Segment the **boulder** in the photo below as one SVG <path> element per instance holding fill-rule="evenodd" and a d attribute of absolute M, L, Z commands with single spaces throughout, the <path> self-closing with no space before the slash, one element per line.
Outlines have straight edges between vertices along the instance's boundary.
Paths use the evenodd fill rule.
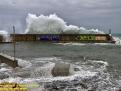
<path fill-rule="evenodd" d="M 71 73 L 69 72 L 70 66 L 70 64 L 62 63 L 56 63 L 54 67 L 53 68 L 51 74 L 52 72 L 53 77 L 60 76 L 67 76 Z"/>

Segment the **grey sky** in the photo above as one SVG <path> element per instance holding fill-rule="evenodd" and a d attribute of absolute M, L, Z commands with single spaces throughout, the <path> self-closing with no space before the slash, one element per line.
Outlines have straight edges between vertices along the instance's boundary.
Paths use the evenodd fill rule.
<path fill-rule="evenodd" d="M 67 23 L 67 24 L 71 24 L 79 26 L 83 26 L 87 28 L 100 28 L 98 29 L 103 30 L 106 32 L 111 28 L 113 32 L 117 33 L 121 33 L 121 0 L 0 0 L 0 30 L 6 30 L 10 32 L 12 29 L 11 30 L 12 25 L 15 25 L 18 33 L 23 33 L 26 27 L 26 17 L 28 13 L 33 13 L 38 15 L 42 14 L 47 15 L 55 13 L 60 17 L 64 19 Z"/>

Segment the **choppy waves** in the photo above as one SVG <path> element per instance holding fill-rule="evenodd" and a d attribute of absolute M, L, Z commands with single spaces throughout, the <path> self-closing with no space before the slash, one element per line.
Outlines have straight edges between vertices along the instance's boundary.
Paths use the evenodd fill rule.
<path fill-rule="evenodd" d="M 56 63 L 59 62 L 65 63 L 65 60 L 62 59 L 57 57 L 46 57 L 44 58 L 34 58 L 28 61 L 23 60 L 19 60 L 19 64 L 23 67 L 21 68 L 12 69 L 11 67 L 10 67 L 4 64 L 1 64 L 0 67 L 1 67 L 0 72 L 0 78 L 3 77 L 5 77 L 0 80 L 0 82 L 8 81 L 11 82 L 25 83 L 26 84 L 32 82 L 30 83 L 35 83 L 39 85 L 40 86 L 36 89 L 35 87 L 33 90 L 31 88 L 31 91 L 37 91 L 50 90 L 52 90 L 50 91 L 59 89 L 63 91 L 72 91 L 72 89 L 75 89 L 77 91 L 87 91 L 91 90 L 96 91 L 118 91 L 120 87 L 120 85 L 116 80 L 112 78 L 111 74 L 108 73 L 107 68 L 109 65 L 108 63 L 101 60 L 85 60 L 82 62 L 83 61 L 72 63 L 68 63 L 71 65 L 70 68 L 70 74 L 69 76 L 59 77 L 53 77 L 51 73 L 51 71 Z M 25 66 L 29 64 L 29 66 Z"/>

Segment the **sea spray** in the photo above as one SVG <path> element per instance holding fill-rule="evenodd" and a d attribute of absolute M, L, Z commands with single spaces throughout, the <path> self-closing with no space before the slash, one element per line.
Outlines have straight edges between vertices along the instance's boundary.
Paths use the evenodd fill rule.
<path fill-rule="evenodd" d="M 86 34 L 84 33 L 93 34 L 101 34 L 105 32 L 100 31 L 97 29 L 87 29 L 83 27 L 79 27 L 74 25 L 67 25 L 65 21 L 61 18 L 59 17 L 55 14 L 50 14 L 49 16 L 45 16 L 43 15 L 37 16 L 33 14 L 28 14 L 27 19 L 26 17 L 27 26 L 27 30 L 26 28 L 25 33 L 34 34 L 60 34 L 64 33 L 71 34 Z"/>
<path fill-rule="evenodd" d="M 27 22 L 27 28 L 25 32 L 25 33 L 38 34 L 36 33 L 43 34 L 52 34 L 50 33 L 55 34 L 60 34 L 65 28 L 66 23 L 60 18 L 54 14 L 49 16 L 47 16 L 41 15 L 37 17 L 36 15 L 28 14 L 28 16 L 26 20 Z"/>
<path fill-rule="evenodd" d="M 4 30 L 0 30 L 0 36 L 3 36 L 3 42 L 9 42 L 10 40 L 10 38 L 8 32 Z"/>
<path fill-rule="evenodd" d="M 116 45 L 121 45 L 121 38 L 119 37 L 114 37 L 112 38 L 116 41 Z"/>

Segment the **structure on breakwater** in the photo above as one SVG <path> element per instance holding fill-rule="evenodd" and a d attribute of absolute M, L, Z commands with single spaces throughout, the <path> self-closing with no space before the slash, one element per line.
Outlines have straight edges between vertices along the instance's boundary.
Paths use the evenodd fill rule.
<path fill-rule="evenodd" d="M 15 59 L 13 59 L 15 58 L 2 53 L 0 53 L 0 63 L 4 63 L 14 68 L 17 67 L 18 67 L 18 61 Z"/>

